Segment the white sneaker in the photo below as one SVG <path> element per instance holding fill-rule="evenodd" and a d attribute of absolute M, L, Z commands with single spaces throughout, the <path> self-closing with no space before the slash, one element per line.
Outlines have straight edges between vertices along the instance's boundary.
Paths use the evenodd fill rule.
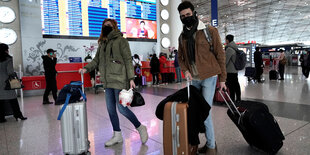
<path fill-rule="evenodd" d="M 123 140 L 122 133 L 119 131 L 114 131 L 113 136 L 110 140 L 105 143 L 105 146 L 108 147 L 116 144 L 119 143 L 123 142 Z"/>
<path fill-rule="evenodd" d="M 138 131 L 140 135 L 141 142 L 144 144 L 146 143 L 148 139 L 148 135 L 146 126 L 145 126 L 141 124 L 138 128 L 136 128 Z"/>

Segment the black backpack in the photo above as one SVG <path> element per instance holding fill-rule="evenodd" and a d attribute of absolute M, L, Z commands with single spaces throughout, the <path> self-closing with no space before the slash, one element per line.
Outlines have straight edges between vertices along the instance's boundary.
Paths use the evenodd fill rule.
<path fill-rule="evenodd" d="M 236 52 L 236 59 L 234 63 L 234 67 L 235 65 L 236 70 L 241 70 L 245 68 L 246 62 L 246 55 L 243 51 L 238 49 L 234 49 Z"/>
<path fill-rule="evenodd" d="M 81 95 L 86 103 L 87 99 L 86 96 L 82 90 L 82 85 L 84 84 L 80 81 L 71 81 L 70 84 L 65 85 L 61 90 L 57 98 L 55 105 L 59 105 L 64 104 L 60 110 L 59 114 L 58 115 L 57 120 L 61 120 L 63 113 L 68 105 L 68 104 L 73 103 L 75 103 L 81 101 Z"/>
<path fill-rule="evenodd" d="M 80 84 L 82 83 L 79 81 L 71 81 L 70 84 L 66 84 L 60 91 L 56 101 L 55 105 L 61 105 L 65 103 L 67 96 L 67 94 L 71 94 L 69 101 L 69 103 L 73 103 L 81 101 L 80 100 L 82 95 L 81 92 L 82 88 Z"/>

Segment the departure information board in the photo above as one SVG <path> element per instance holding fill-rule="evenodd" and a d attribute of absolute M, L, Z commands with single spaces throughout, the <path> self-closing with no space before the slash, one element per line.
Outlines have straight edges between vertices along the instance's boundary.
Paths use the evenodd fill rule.
<path fill-rule="evenodd" d="M 43 36 L 56 36 L 60 38 L 63 36 L 94 37 L 99 37 L 101 32 L 102 22 L 107 18 L 115 19 L 118 23 L 118 27 L 125 37 L 132 38 L 155 39 L 157 38 L 156 9 L 156 0 L 41 0 L 42 31 Z"/>

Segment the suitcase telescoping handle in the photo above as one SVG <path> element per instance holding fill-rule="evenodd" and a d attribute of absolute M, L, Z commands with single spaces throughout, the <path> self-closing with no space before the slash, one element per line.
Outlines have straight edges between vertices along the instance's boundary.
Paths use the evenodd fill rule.
<path fill-rule="evenodd" d="M 232 106 L 230 105 L 229 104 L 225 97 L 224 96 L 222 92 L 219 88 L 217 88 L 217 92 L 218 90 L 220 94 L 226 104 L 232 113 L 232 114 L 236 114 L 235 113 L 233 110 L 234 108 L 235 110 L 238 114 L 240 117 L 241 115 L 241 114 L 238 110 L 235 104 L 231 98 L 229 94 L 228 94 L 226 89 L 223 89 L 223 91 L 225 94 L 229 99 L 232 105 Z M 233 107 L 233 109 L 231 108 Z"/>
<path fill-rule="evenodd" d="M 190 85 L 192 84 L 188 77 L 187 78 L 187 87 L 188 99 L 189 101 L 190 95 Z"/>
<path fill-rule="evenodd" d="M 82 90 L 82 92 L 85 93 L 84 84 L 84 74 L 82 70 L 81 74 L 81 78 L 82 86 L 81 84 Z"/>

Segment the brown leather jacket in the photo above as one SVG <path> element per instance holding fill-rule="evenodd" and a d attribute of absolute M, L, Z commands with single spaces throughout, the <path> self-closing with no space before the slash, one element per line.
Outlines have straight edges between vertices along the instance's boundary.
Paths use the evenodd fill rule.
<path fill-rule="evenodd" d="M 203 80 L 213 76 L 218 75 L 219 77 L 220 82 L 226 82 L 226 78 L 227 74 L 226 73 L 225 54 L 221 41 L 219 34 L 217 29 L 211 26 L 209 26 L 209 30 L 211 34 L 212 38 L 212 42 L 214 50 L 214 54 L 210 50 L 210 45 L 207 40 L 202 28 L 198 29 L 197 33 L 196 31 L 195 42 L 196 46 L 195 51 L 195 55 L 196 65 L 199 76 L 200 79 Z M 189 62 L 189 57 L 187 53 L 186 40 L 180 38 L 181 42 L 182 43 L 179 42 L 178 58 L 180 67 L 183 72 L 188 71 L 192 74 L 193 74 L 192 69 Z"/>

